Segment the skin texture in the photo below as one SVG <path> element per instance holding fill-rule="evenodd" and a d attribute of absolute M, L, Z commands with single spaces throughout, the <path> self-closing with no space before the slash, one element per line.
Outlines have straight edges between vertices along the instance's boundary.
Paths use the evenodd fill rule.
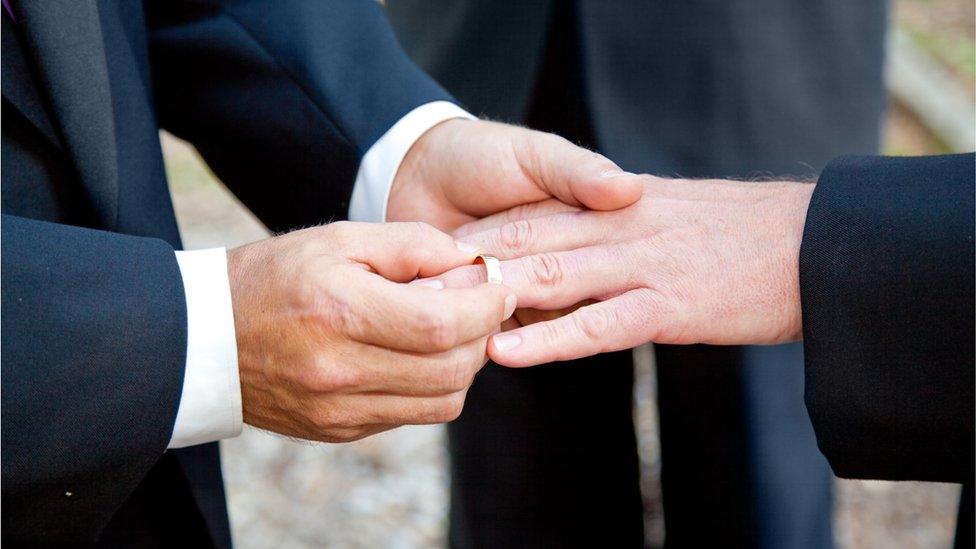
<path fill-rule="evenodd" d="M 633 206 L 612 212 L 582 211 L 551 200 L 525 206 L 468 224 L 455 231 L 459 239 L 486 249 L 502 258 L 503 282 L 517 293 L 520 307 L 549 311 L 520 310 L 516 314 L 522 326 L 492 337 L 488 356 L 502 365 L 520 367 L 623 349 L 647 342 L 678 344 L 773 344 L 801 339 L 798 261 L 806 211 L 815 185 L 809 183 L 663 179 L 645 175 L 643 197 Z M 436 277 L 447 288 L 467 287 L 484 279 L 483 269 L 467 266 Z"/>
<path fill-rule="evenodd" d="M 472 263 L 478 247 L 460 246 L 442 231 L 522 204 L 555 198 L 570 205 L 606 210 L 627 206 L 638 199 L 643 188 L 639 176 L 625 173 L 604 157 L 575 146 L 557 136 L 492 122 L 448 120 L 427 131 L 413 146 L 397 171 L 388 205 L 388 221 L 411 221 L 384 225 L 342 222 L 295 232 L 231 250 L 228 257 L 245 422 L 253 426 L 302 439 L 337 442 L 354 440 L 401 425 L 449 422 L 460 414 L 468 386 L 485 362 L 488 337 L 515 311 L 516 299 L 511 290 L 499 285 L 473 284 L 461 289 L 444 289 L 438 281 L 403 284 Z"/>

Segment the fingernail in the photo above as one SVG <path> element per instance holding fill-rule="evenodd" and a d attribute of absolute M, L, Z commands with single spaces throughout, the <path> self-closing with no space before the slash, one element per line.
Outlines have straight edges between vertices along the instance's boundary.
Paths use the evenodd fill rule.
<path fill-rule="evenodd" d="M 496 349 L 500 351 L 506 351 L 515 348 L 523 341 L 520 335 L 512 333 L 501 333 L 492 337 L 492 340 Z"/>
<path fill-rule="evenodd" d="M 444 289 L 444 284 L 441 280 L 437 279 L 423 279 L 412 282 L 414 285 L 428 287 L 438 290 Z"/>
<path fill-rule="evenodd" d="M 479 251 L 479 248 L 475 245 L 460 241 L 456 241 L 456 245 L 458 249 L 462 252 L 466 254 L 474 254 Z"/>
<path fill-rule="evenodd" d="M 511 317 L 516 307 L 517 303 L 517 297 L 513 294 L 509 294 L 505 299 L 505 307 L 504 318 L 507 319 Z"/>

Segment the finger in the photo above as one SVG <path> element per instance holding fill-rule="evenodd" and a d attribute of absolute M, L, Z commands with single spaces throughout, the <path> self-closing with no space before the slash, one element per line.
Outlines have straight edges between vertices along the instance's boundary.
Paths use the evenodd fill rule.
<path fill-rule="evenodd" d="M 491 359 L 500 364 L 511 367 L 524 367 L 556 361 L 567 360 L 633 347 L 652 340 L 655 327 L 653 323 L 662 323 L 667 315 L 655 313 L 661 309 L 655 299 L 650 298 L 648 290 L 634 290 L 609 300 L 579 308 L 575 312 L 554 320 L 533 324 L 507 332 L 494 335 L 489 341 L 488 352 Z"/>
<path fill-rule="evenodd" d="M 622 171 L 616 164 L 600 154 L 581 148 L 558 136 L 532 131 L 521 144 L 515 147 L 516 158 L 521 168 L 542 190 L 568 204 L 579 205 L 598 210 L 610 210 L 622 208 L 636 202 L 644 190 L 642 177 Z"/>
<path fill-rule="evenodd" d="M 554 310 L 544 310 L 528 308 L 521 309 L 517 309 L 513 316 L 519 325 L 523 326 L 546 321 L 553 320 L 571 313 L 579 308 L 597 302 L 593 300 L 587 300 L 562 309 Z"/>
<path fill-rule="evenodd" d="M 524 309 L 517 309 L 511 318 L 507 319 L 501 326 L 501 332 L 513 330 L 522 326 L 555 319 L 571 313 L 577 309 L 596 302 L 592 300 L 587 300 L 566 308 L 549 311 L 528 308 Z"/>
<path fill-rule="evenodd" d="M 445 395 L 432 397 L 372 394 L 361 393 L 329 397 L 320 403 L 313 402 L 309 416 L 310 424 L 306 430 L 311 434 L 308 438 L 330 442 L 351 442 L 387 430 L 404 425 L 424 425 L 450 422 L 457 418 L 462 411 L 467 390 Z"/>
<path fill-rule="evenodd" d="M 351 284 L 359 290 L 336 310 L 338 329 L 347 336 L 358 341 L 388 348 L 426 353 L 446 351 L 466 342 L 488 335 L 512 314 L 517 302 L 515 294 L 507 287 L 496 284 L 485 284 L 469 288 L 438 290 L 420 285 L 400 284 L 388 281 L 374 274 L 359 271 Z"/>
<path fill-rule="evenodd" d="M 351 361 L 328 367 L 321 374 L 323 380 L 340 380 L 345 386 L 323 388 L 330 391 L 348 391 L 419 396 L 433 396 L 444 395 L 467 389 L 487 360 L 487 336 L 463 344 L 447 351 L 427 354 L 399 351 L 367 344 L 363 344 L 350 354 Z"/>
<path fill-rule="evenodd" d="M 608 212 L 577 211 L 560 213 L 538 218 L 518 220 L 506 223 L 496 228 L 465 236 L 461 241 L 487 251 L 501 259 L 509 259 L 537 253 L 570 250 L 587 246 L 612 243 L 620 236 L 626 234 L 619 225 L 629 221 L 628 217 Z"/>
<path fill-rule="evenodd" d="M 477 254 L 477 249 L 470 245 L 459 244 L 450 236 L 425 223 L 417 222 L 385 223 L 355 223 L 341 222 L 328 226 L 336 232 L 340 245 L 340 249 L 349 259 L 368 266 L 382 277 L 399 282 L 406 282 L 417 277 L 438 274 L 452 268 L 471 263 Z"/>
<path fill-rule="evenodd" d="M 552 310 L 570 306 L 586 299 L 594 299 L 621 293 L 633 289 L 641 283 L 642 277 L 639 269 L 642 251 L 637 243 L 630 242 L 606 246 L 592 246 L 569 251 L 537 254 L 500 262 L 503 284 L 517 295 L 519 307 Z M 471 287 L 483 283 L 486 278 L 485 268 L 477 265 L 454 269 L 431 279 L 422 280 L 422 284 L 438 284 L 450 289 Z"/>
<path fill-rule="evenodd" d="M 418 425 L 450 422 L 461 413 L 467 390 L 450 394 L 431 397 L 358 393 L 329 398 L 329 406 L 322 406 L 316 417 L 316 423 L 330 426 L 331 431 L 355 430 L 360 429 L 372 432 L 370 427 L 393 427 L 411 424 Z"/>
<path fill-rule="evenodd" d="M 461 239 L 465 236 L 495 228 L 514 221 L 537 218 L 559 213 L 575 211 L 580 211 L 579 207 L 566 204 L 555 198 L 529 203 L 514 207 L 504 211 L 478 219 L 461 226 L 451 234 L 457 239 Z"/>
<path fill-rule="evenodd" d="M 390 424 L 382 425 L 373 425 L 359 426 L 347 428 L 333 428 L 326 424 L 319 425 L 313 424 L 293 436 L 298 438 L 308 440 L 335 444 L 336 443 L 348 443 L 357 441 L 395 428 L 399 426 Z"/>

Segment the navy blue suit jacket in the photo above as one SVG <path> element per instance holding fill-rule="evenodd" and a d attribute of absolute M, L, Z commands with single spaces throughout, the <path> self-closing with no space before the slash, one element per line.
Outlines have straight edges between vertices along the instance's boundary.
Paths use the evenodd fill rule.
<path fill-rule="evenodd" d="M 195 144 L 215 173 L 274 231 L 345 217 L 359 161 L 367 149 L 404 114 L 423 103 L 451 98 L 402 55 L 380 6 L 371 0 L 313 1 L 80 1 L 66 2 L 13 2 L 15 21 L 3 13 L 2 144 L 2 513 L 4 542 L 152 545 L 231 544 L 216 443 L 167 452 L 182 389 L 187 333 L 184 291 L 173 251 L 181 246 L 159 148 L 158 131 L 162 127 Z"/>
<path fill-rule="evenodd" d="M 974 432 L 976 368 L 974 330 L 974 230 L 976 183 L 976 156 L 970 154 L 917 158 L 843 157 L 832 161 L 821 175 L 809 206 L 799 259 L 799 269 L 806 368 L 805 399 L 821 450 L 839 477 L 963 483 L 954 547 L 974 547 Z"/>
<path fill-rule="evenodd" d="M 806 367 L 806 400 L 819 445 L 839 477 L 974 483 L 974 434 L 976 362 L 974 358 L 974 239 L 976 156 L 967 154 L 916 158 L 898 157 L 841 157 L 830 163 L 821 175 L 809 207 L 800 255 L 800 282 Z M 972 530 L 971 498 L 968 516 L 960 514 Z"/>

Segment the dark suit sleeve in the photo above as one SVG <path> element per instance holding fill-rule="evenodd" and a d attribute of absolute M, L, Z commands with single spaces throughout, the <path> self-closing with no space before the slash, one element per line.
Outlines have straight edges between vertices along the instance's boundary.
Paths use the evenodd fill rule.
<path fill-rule="evenodd" d="M 832 162 L 821 175 L 809 207 L 800 255 L 800 278 L 806 362 L 806 400 L 820 447 L 839 477 L 972 482 L 974 461 L 974 168 L 973 154 L 917 158 L 843 157 Z"/>
<path fill-rule="evenodd" d="M 161 125 L 194 144 L 219 177 L 272 229 L 279 230 L 345 217 L 359 162 L 370 146 L 398 120 L 414 108 L 430 101 L 450 100 L 450 96 L 407 59 L 397 43 L 381 6 L 375 0 L 167 1 L 151 3 L 148 15 L 155 99 Z"/>
<path fill-rule="evenodd" d="M 172 248 L 163 241 L 66 226 L 6 215 L 2 217 L 2 428 L 2 499 L 5 539 L 64 541 L 92 540 L 165 451 L 171 435 L 181 393 L 186 351 L 186 314 L 182 281 Z"/>

